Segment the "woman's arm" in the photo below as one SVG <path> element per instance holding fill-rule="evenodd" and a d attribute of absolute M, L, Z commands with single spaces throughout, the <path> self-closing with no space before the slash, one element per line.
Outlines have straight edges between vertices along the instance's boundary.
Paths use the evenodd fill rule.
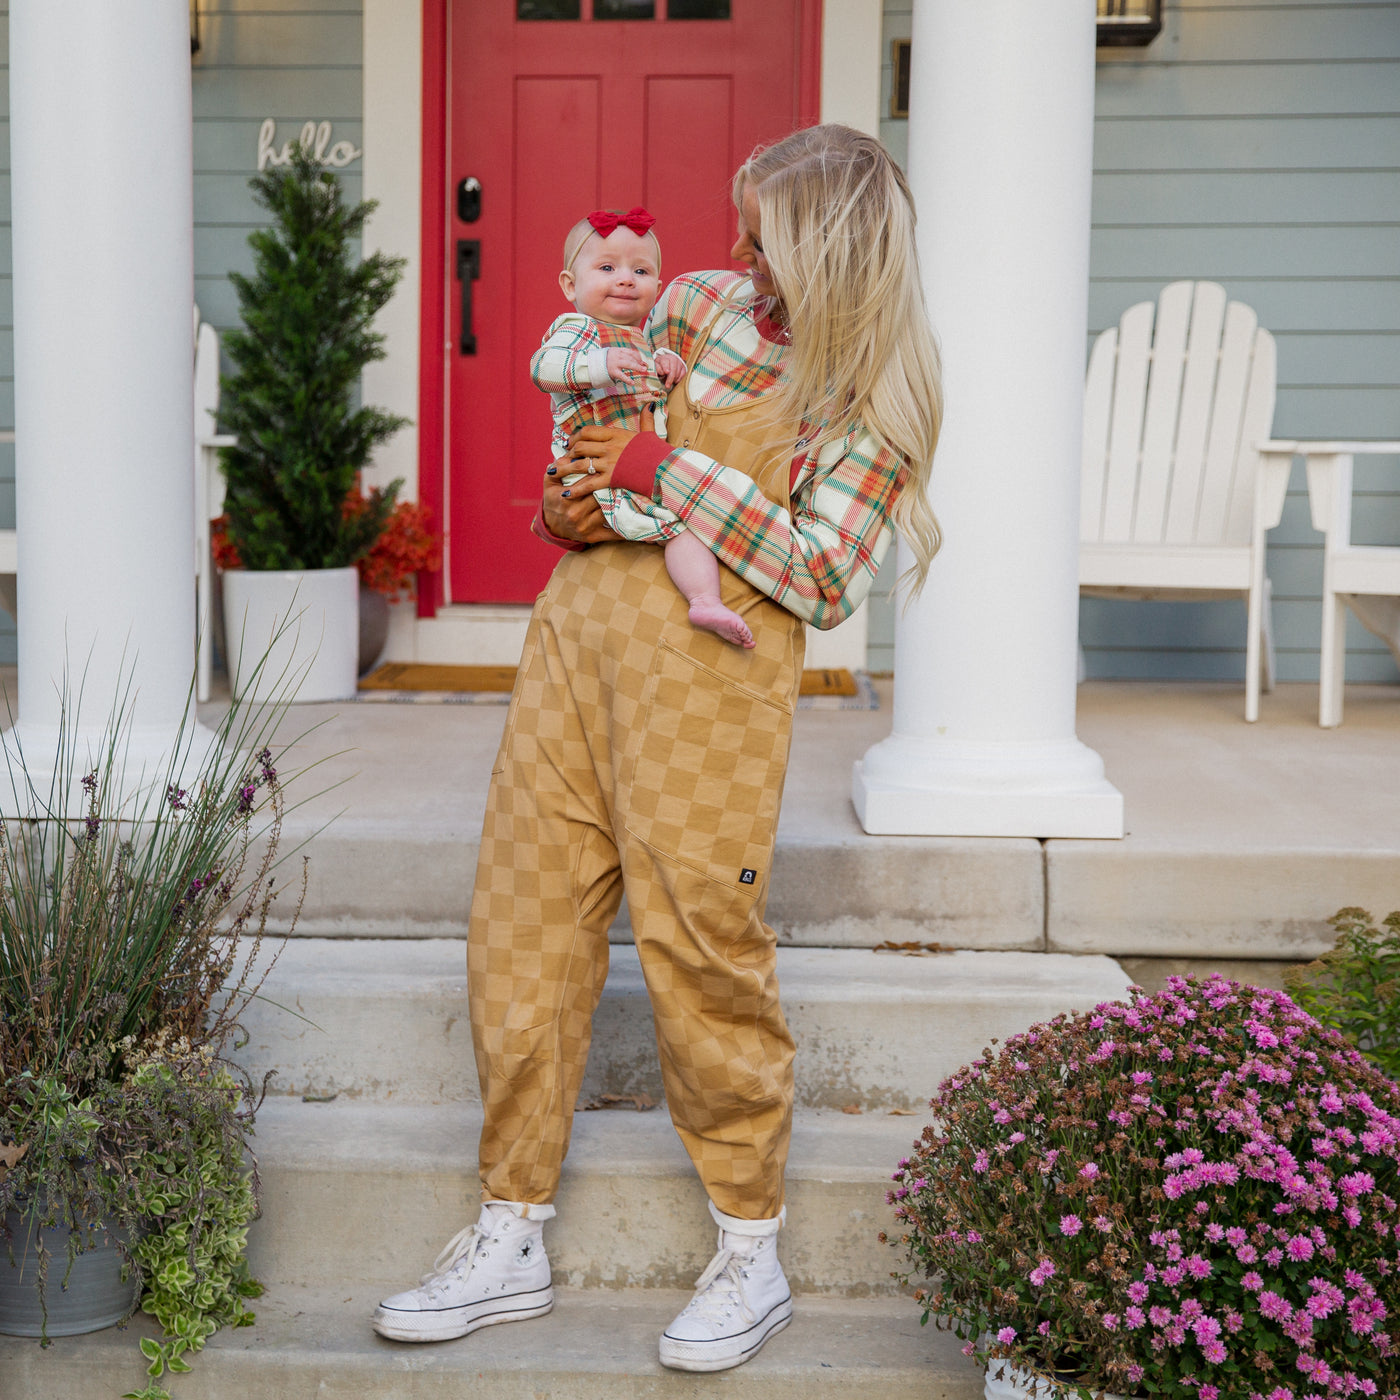
<path fill-rule="evenodd" d="M 768 499 L 749 476 L 692 450 L 672 449 L 653 435 L 631 435 L 616 430 L 588 426 L 575 435 L 570 448 L 576 460 L 595 465 L 596 473 L 573 485 L 571 497 L 578 498 L 610 484 L 652 499 L 673 512 L 730 568 L 790 611 L 820 629 L 832 628 L 851 614 L 867 596 L 892 534 L 888 516 L 908 473 L 902 462 L 863 431 L 824 445 L 813 458 L 801 457 L 791 512 Z"/>

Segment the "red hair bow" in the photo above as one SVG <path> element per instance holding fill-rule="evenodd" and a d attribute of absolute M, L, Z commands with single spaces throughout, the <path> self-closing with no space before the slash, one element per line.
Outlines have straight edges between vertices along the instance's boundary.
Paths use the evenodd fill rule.
<path fill-rule="evenodd" d="M 603 210 L 596 211 L 587 216 L 587 222 L 604 238 L 608 237 L 620 226 L 626 227 L 639 236 L 646 234 L 655 223 L 655 218 L 641 206 L 635 206 L 624 214 Z"/>

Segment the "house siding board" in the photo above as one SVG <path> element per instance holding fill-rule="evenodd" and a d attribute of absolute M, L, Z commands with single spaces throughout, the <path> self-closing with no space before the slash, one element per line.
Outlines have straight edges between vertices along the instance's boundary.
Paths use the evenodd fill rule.
<path fill-rule="evenodd" d="M 1279 385 L 1273 432 L 1281 438 L 1400 437 L 1400 28 L 1400 5 L 1393 0 L 1165 0 L 1163 35 L 1142 50 L 1101 51 L 1097 81 L 1089 326 L 1092 335 L 1115 323 L 1129 304 L 1155 298 L 1164 283 L 1181 277 L 1221 281 L 1231 297 L 1251 304 L 1279 342 Z M 1080 633 L 1090 676 L 1239 680 L 1244 673 L 1244 609 L 1235 602 L 1164 603 L 1083 599 Z M 1295 468 L 1281 526 L 1271 534 L 1269 565 L 1281 678 L 1316 681 L 1320 638 L 1321 537 L 1311 529 L 1303 471 Z M 1400 459 L 1375 458 L 1356 460 L 1353 535 L 1358 543 L 1400 544 Z M 1398 672 L 1387 648 L 1350 619 L 1347 676 L 1356 681 L 1395 681 Z M 888 113 L 891 40 L 910 36 L 910 0 L 886 0 L 883 93 Z M 872 603 L 872 659 L 892 641 L 892 608 L 886 586 Z M 880 134 L 902 161 L 907 151 L 907 122 L 884 118 Z"/>
<path fill-rule="evenodd" d="M 227 279 L 228 269 L 250 270 L 247 234 L 267 221 L 246 187 L 255 170 L 259 127 L 265 116 L 277 119 L 277 145 L 296 137 L 306 120 L 331 121 L 334 141 L 347 140 L 362 146 L 362 18 L 359 0 L 200 0 L 201 52 L 191 61 L 194 128 L 195 295 L 203 316 L 222 331 L 238 323 L 237 297 Z M 12 295 L 10 247 L 9 122 L 0 119 L 0 429 L 13 426 Z M 0 443 L 0 528 L 14 525 L 14 446 Z M 8 5 L 0 2 L 0 118 L 8 114 Z M 0 612 L 0 665 L 15 662 L 15 636 L 11 620 Z M 359 160 L 341 172 L 349 200 L 361 197 Z"/>

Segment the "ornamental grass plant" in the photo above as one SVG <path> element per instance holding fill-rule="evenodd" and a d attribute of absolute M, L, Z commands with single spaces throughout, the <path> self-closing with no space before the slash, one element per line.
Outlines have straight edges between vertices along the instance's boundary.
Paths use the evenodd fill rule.
<path fill-rule="evenodd" d="M 1400 1088 L 1283 994 L 1216 978 L 1172 978 L 1163 991 L 1038 1025 L 946 1079 L 932 1105 L 936 1120 L 895 1172 L 891 1198 L 925 1311 L 965 1340 L 964 1352 L 1041 1376 L 1074 1375 L 1081 1396 L 1101 1391 L 1218 1400 L 1322 1400 L 1352 1396 L 1400 1397 L 1400 1179 Z"/>
<path fill-rule="evenodd" d="M 105 1234 L 117 1242 L 163 1335 L 141 1339 L 150 1379 L 138 1400 L 161 1400 L 163 1372 L 179 1372 L 219 1326 L 252 1322 L 244 1300 L 258 1293 L 244 1260 L 247 1227 L 256 1210 L 255 1169 L 246 1152 L 260 1091 L 220 1055 L 277 958 L 263 955 L 284 813 L 283 746 L 274 751 L 273 733 L 286 705 L 256 709 L 234 702 L 213 736 L 196 726 L 192 691 L 171 756 L 155 774 L 129 772 L 130 692 L 114 703 L 96 746 L 81 738 L 81 695 L 64 699 L 56 764 L 48 777 L 31 774 L 14 730 L 5 736 L 0 788 L 7 816 L 0 820 L 0 1220 L 38 1222 L 35 1286 L 45 1301 L 71 1268 L 73 1255 Z M 44 1240 L 58 1229 L 71 1231 L 68 1257 L 53 1257 Z M 15 1263 L 16 1231 L 0 1234 L 0 1258 Z M 290 916 L 294 925 L 305 883 L 304 863 Z"/>

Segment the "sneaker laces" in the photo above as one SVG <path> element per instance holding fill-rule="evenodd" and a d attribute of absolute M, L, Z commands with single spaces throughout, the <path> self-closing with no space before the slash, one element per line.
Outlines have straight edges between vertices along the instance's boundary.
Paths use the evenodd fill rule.
<path fill-rule="evenodd" d="M 746 1321 L 753 1322 L 757 1317 L 749 1304 L 743 1287 L 744 1265 L 751 1257 L 746 1254 L 741 1254 L 728 1247 L 722 1246 L 695 1283 L 695 1294 L 685 1311 L 711 1322 L 723 1322 L 737 1304 Z"/>
<path fill-rule="evenodd" d="M 482 1240 L 487 1237 L 478 1220 L 459 1231 L 444 1247 L 427 1273 L 420 1278 L 420 1287 L 427 1287 L 465 1266 L 469 1270 Z"/>

